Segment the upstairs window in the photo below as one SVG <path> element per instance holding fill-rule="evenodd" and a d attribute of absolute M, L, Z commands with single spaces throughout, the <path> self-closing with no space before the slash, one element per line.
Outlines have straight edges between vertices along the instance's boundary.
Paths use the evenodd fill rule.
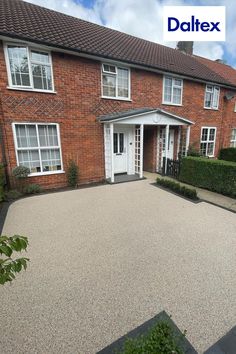
<path fill-rule="evenodd" d="M 129 69 L 108 64 L 102 64 L 102 96 L 106 98 L 129 99 L 130 99 L 130 73 Z"/>
<path fill-rule="evenodd" d="M 178 105 L 182 105 L 182 100 L 183 84 L 183 80 L 178 78 L 168 77 L 170 76 L 166 76 L 164 77 L 163 90 L 163 103 L 166 104 Z"/>
<path fill-rule="evenodd" d="M 236 128 L 232 129 L 232 133 L 231 137 L 230 146 L 236 148 L 236 129 L 234 129 Z"/>
<path fill-rule="evenodd" d="M 220 88 L 216 86 L 206 85 L 205 98 L 204 104 L 204 108 L 211 109 L 218 109 L 219 105 Z"/>
<path fill-rule="evenodd" d="M 31 123 L 27 124 L 14 124 L 15 147 L 16 149 L 17 164 L 19 165 L 29 167 L 31 174 L 42 174 L 57 173 L 58 171 L 62 171 L 61 150 L 60 143 L 59 128 L 58 124 L 34 124 Z"/>
<path fill-rule="evenodd" d="M 42 91 L 53 91 L 53 85 L 52 64 L 51 57 L 50 53 L 39 50 L 33 49 L 27 46 L 7 45 L 5 50 L 8 73 L 9 82 L 9 86 L 13 88 L 17 88 L 37 90 Z"/>
<path fill-rule="evenodd" d="M 215 144 L 216 134 L 216 128 L 214 127 L 203 127 L 202 130 L 201 134 L 200 151 L 203 156 L 213 157 L 214 155 Z"/>

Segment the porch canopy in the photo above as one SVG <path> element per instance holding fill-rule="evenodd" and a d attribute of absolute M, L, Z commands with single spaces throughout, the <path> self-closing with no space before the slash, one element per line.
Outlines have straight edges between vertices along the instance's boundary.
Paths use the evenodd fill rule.
<path fill-rule="evenodd" d="M 106 178 L 110 180 L 113 184 L 114 180 L 115 170 L 115 160 L 114 155 L 123 155 L 121 153 L 117 154 L 114 151 L 114 134 L 117 130 L 117 129 L 122 127 L 127 131 L 130 129 L 129 143 L 127 143 L 127 153 L 129 160 L 133 160 L 134 167 L 133 172 L 128 170 L 127 174 L 135 173 L 137 175 L 141 178 L 143 177 L 143 147 L 144 127 L 145 125 L 152 126 L 159 126 L 165 129 L 164 137 L 165 143 L 164 154 L 167 158 L 167 151 L 169 144 L 169 130 L 170 126 L 174 127 L 178 127 L 178 151 L 179 149 L 181 130 L 182 126 L 186 126 L 185 153 L 186 155 L 189 146 L 190 130 L 191 125 L 195 123 L 187 119 L 161 109 L 145 108 L 137 109 L 122 112 L 116 112 L 111 114 L 98 117 L 98 121 L 104 124 L 104 136 L 105 158 L 105 162 Z M 132 138 L 132 132 L 133 134 L 133 141 Z"/>

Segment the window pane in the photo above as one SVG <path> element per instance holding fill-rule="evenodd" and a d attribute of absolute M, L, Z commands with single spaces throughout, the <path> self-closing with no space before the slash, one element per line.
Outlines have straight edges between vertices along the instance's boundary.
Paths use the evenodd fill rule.
<path fill-rule="evenodd" d="M 164 80 L 164 102 L 171 102 L 172 90 L 172 79 L 170 78 L 165 77 Z"/>
<path fill-rule="evenodd" d="M 38 145 L 36 130 L 36 129 L 35 125 L 16 125 L 16 130 L 17 146 L 20 147 L 37 147 Z"/>
<path fill-rule="evenodd" d="M 115 76 L 103 75 L 103 95 L 106 96 L 111 97 L 115 97 L 116 95 L 116 78 Z"/>
<path fill-rule="evenodd" d="M 215 129 L 210 129 L 209 137 L 209 141 L 214 141 L 215 139 Z"/>
<path fill-rule="evenodd" d="M 41 172 L 40 167 L 39 154 L 38 150 L 20 150 L 19 149 L 18 154 L 19 165 L 25 166 L 29 168 L 31 173 Z"/>
<path fill-rule="evenodd" d="M 44 150 L 41 150 L 41 155 L 43 172 L 61 170 L 61 163 L 60 150 L 58 149 L 48 149 Z"/>
<path fill-rule="evenodd" d="M 8 46 L 8 51 L 10 70 L 11 72 L 12 84 L 16 86 L 30 86 L 29 70 L 28 63 L 27 50 L 25 47 L 13 46 Z"/>
<path fill-rule="evenodd" d="M 120 153 L 123 153 L 124 151 L 124 133 L 120 133 L 119 135 L 120 141 Z"/>
<path fill-rule="evenodd" d="M 219 98 L 219 88 L 214 87 L 216 88 L 214 88 L 213 100 L 212 107 L 217 109 L 218 108 Z"/>
<path fill-rule="evenodd" d="M 203 130 L 202 128 L 202 136 L 201 140 L 203 141 L 207 141 L 208 135 L 208 129 L 204 128 Z"/>
<path fill-rule="evenodd" d="M 34 88 L 44 90 L 52 90 L 52 78 L 51 67 L 43 65 L 40 65 L 32 64 L 32 68 L 33 82 Z"/>
<path fill-rule="evenodd" d="M 114 145 L 114 153 L 118 153 L 118 134 L 116 133 L 114 133 L 113 139 L 114 139 L 113 143 Z"/>
<path fill-rule="evenodd" d="M 46 64 L 50 63 L 49 58 L 49 54 L 47 53 L 36 51 L 31 51 L 31 57 L 32 61 L 35 61 L 40 62 Z"/>
<path fill-rule="evenodd" d="M 40 125 L 38 126 L 39 138 L 39 142 L 41 147 L 53 146 L 57 146 L 59 145 L 57 133 L 57 129 L 56 125 Z"/>
<path fill-rule="evenodd" d="M 175 79 L 174 82 L 175 85 L 178 86 L 182 86 L 182 80 L 179 79 Z"/>
<path fill-rule="evenodd" d="M 213 141 L 212 143 L 208 143 L 207 152 L 207 154 L 208 156 L 213 155 L 214 145 Z"/>
<path fill-rule="evenodd" d="M 126 69 L 118 68 L 118 95 L 119 97 L 123 97 L 127 98 L 129 95 L 128 88 L 129 90 L 129 77 L 128 70 Z"/>
<path fill-rule="evenodd" d="M 107 72 L 114 73 L 116 73 L 116 67 L 111 65 L 103 64 L 103 70 Z"/>
<path fill-rule="evenodd" d="M 208 108 L 212 107 L 211 106 L 212 97 L 212 93 L 206 92 L 205 95 L 205 105 L 204 106 Z"/>
<path fill-rule="evenodd" d="M 211 86 L 207 85 L 206 88 L 207 91 L 212 92 L 213 92 L 213 86 Z"/>
<path fill-rule="evenodd" d="M 231 140 L 236 140 L 236 129 L 232 129 L 232 135 Z"/>
<path fill-rule="evenodd" d="M 200 151 L 203 156 L 206 156 L 207 152 L 207 143 L 201 143 L 200 147 Z"/>
<path fill-rule="evenodd" d="M 174 88 L 173 91 L 173 103 L 180 104 L 181 102 L 181 89 L 178 88 Z"/>

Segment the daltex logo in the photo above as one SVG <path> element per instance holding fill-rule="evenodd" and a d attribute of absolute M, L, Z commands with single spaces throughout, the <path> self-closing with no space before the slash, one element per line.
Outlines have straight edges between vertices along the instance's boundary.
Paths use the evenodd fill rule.
<path fill-rule="evenodd" d="M 226 22 L 225 17 L 225 6 L 164 6 L 163 22 L 163 26 L 164 41 L 225 41 L 225 26 Z"/>

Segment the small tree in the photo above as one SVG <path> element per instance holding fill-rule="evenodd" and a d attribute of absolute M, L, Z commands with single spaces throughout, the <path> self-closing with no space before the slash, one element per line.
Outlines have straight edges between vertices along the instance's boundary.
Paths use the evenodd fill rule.
<path fill-rule="evenodd" d="M 20 272 L 23 269 L 27 269 L 27 263 L 29 259 L 24 257 L 16 259 L 12 259 L 11 257 L 14 251 L 19 252 L 26 249 L 28 245 L 28 239 L 23 236 L 15 235 L 11 237 L 5 236 L 0 236 L 0 256 L 4 255 L 4 256 L 8 258 L 0 259 L 0 284 L 2 285 L 15 279 L 15 274 Z"/>
<path fill-rule="evenodd" d="M 71 187 L 76 187 L 78 183 L 79 171 L 79 169 L 75 162 L 72 159 L 69 163 L 67 174 L 68 185 Z"/>
<path fill-rule="evenodd" d="M 25 181 L 28 176 L 30 173 L 30 169 L 28 167 L 22 166 L 17 166 L 12 170 L 12 174 L 16 179 L 18 181 L 18 185 L 21 191 L 22 193 L 25 185 Z"/>

